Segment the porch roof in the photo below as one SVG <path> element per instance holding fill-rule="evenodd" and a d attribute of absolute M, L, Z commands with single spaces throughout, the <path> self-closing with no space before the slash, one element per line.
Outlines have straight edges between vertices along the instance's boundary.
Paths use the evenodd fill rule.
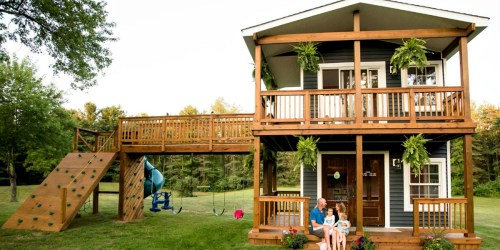
<path fill-rule="evenodd" d="M 471 23 L 475 24 L 475 30 L 469 35 L 469 41 L 471 40 L 487 27 L 489 18 L 480 16 L 411 4 L 387 0 L 342 0 L 328 4 L 243 29 L 242 34 L 250 54 L 254 57 L 255 44 L 253 38 L 254 33 L 260 38 L 273 35 L 309 33 L 338 32 L 353 31 L 353 11 L 359 10 L 361 17 L 361 31 L 392 30 L 438 28 L 457 28 L 466 29 Z M 279 56 L 291 51 L 292 47 L 288 44 L 263 45 L 262 52 L 273 72 L 273 64 L 293 66 L 295 64 L 285 63 L 296 61 L 294 56 L 287 57 Z M 441 52 L 453 44 L 455 38 L 450 37 L 446 38 L 434 38 L 426 39 L 426 45 L 429 50 Z M 290 74 L 291 70 L 299 72 L 298 67 L 294 66 L 296 70 L 289 68 L 288 73 L 277 77 L 277 82 L 297 81 L 298 74 Z M 455 54 L 456 48 L 447 55 L 448 58 Z M 400 39 L 389 42 L 401 43 Z"/>

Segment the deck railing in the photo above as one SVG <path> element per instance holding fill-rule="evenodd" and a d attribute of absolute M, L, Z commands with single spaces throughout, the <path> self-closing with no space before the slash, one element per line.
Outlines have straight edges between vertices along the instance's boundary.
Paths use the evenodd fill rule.
<path fill-rule="evenodd" d="M 298 123 L 309 124 L 313 123 L 344 124 L 354 123 L 356 117 L 362 117 L 363 123 L 407 122 L 428 121 L 450 121 L 465 120 L 463 88 L 459 87 L 411 87 L 407 88 L 377 88 L 361 89 L 362 114 L 355 114 L 355 89 L 330 90 L 276 91 L 263 91 L 261 95 L 263 102 L 260 121 L 262 125 L 276 123 Z"/>
<path fill-rule="evenodd" d="M 277 196 L 259 196 L 259 223 L 260 221 L 259 229 L 282 230 L 288 229 L 292 227 L 298 230 L 303 230 L 305 234 L 309 233 L 308 223 L 309 213 L 308 209 L 309 197 L 299 197 Z"/>
<path fill-rule="evenodd" d="M 73 147 L 73 152 L 83 151 L 98 152 L 96 151 L 105 152 L 112 152 L 117 151 L 117 139 L 116 135 L 113 131 L 109 132 L 100 132 L 87 129 L 79 128 L 75 128 L 74 134 Z"/>
<path fill-rule="evenodd" d="M 144 117 L 132 117 L 120 118 L 120 123 L 119 134 L 121 143 L 130 144 L 153 145 L 196 144 L 228 144 L 251 143 L 252 139 L 252 128 L 253 114 L 221 114 L 219 115 L 202 115 L 180 116 Z"/>
<path fill-rule="evenodd" d="M 421 233 L 427 233 L 435 231 L 446 233 L 468 233 L 466 222 L 466 216 L 467 212 L 466 208 L 467 202 L 467 198 L 436 198 L 432 199 L 422 198 L 415 198 L 413 201 L 413 219 L 414 217 L 413 235 L 417 236 Z"/>

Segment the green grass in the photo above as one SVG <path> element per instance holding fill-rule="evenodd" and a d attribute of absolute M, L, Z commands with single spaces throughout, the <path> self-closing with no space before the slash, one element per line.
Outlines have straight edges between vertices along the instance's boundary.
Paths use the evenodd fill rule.
<path fill-rule="evenodd" d="M 91 206 L 81 211 L 81 217 L 75 219 L 67 230 L 59 233 L 34 231 L 12 230 L 0 229 L 0 249 L 123 249 L 264 249 L 279 249 L 279 247 L 249 245 L 247 235 L 252 227 L 253 218 L 252 213 L 253 189 L 248 189 L 243 191 L 233 192 L 226 192 L 225 203 L 226 212 L 219 217 L 212 214 L 213 202 L 212 193 L 195 193 L 199 197 L 182 198 L 182 212 L 176 215 L 169 211 L 154 213 L 149 211 L 151 204 L 151 197 L 145 200 L 144 220 L 139 222 L 123 223 L 117 221 L 118 201 L 118 195 L 100 194 L 100 213 L 96 216 L 92 215 Z M 1 226 L 22 203 L 11 203 L 9 187 L 1 186 L 0 191 L 0 224 Z M 18 191 L 18 200 L 24 201 L 37 186 L 19 186 Z M 224 194 L 218 192 L 215 196 L 215 208 L 219 214 L 224 206 Z M 100 190 L 119 190 L 116 183 L 100 183 Z M 244 208 L 245 214 L 243 220 L 234 220 L 233 213 L 235 209 Z M 174 196 L 173 205 L 178 209 L 181 204 L 181 199 Z"/>
<path fill-rule="evenodd" d="M 492 250 L 500 248 L 500 214 L 498 210 L 500 207 L 500 198 L 487 198 L 475 197 L 474 202 L 475 230 L 477 235 L 483 239 L 483 243 L 481 249 L 487 249 Z"/>
<path fill-rule="evenodd" d="M 185 198 L 181 199 L 174 196 L 173 205 L 178 209 L 182 202 L 182 213 L 175 215 L 168 211 L 153 213 L 148 210 L 151 206 L 151 197 L 145 200 L 144 221 L 130 223 L 117 222 L 118 195 L 108 194 L 100 194 L 100 213 L 96 216 L 92 215 L 89 207 L 81 211 L 81 217 L 75 219 L 68 229 L 59 233 L 0 229 L 0 249 L 143 249 L 147 248 L 152 249 L 280 249 L 280 247 L 262 246 L 255 246 L 248 243 L 247 235 L 253 225 L 252 203 L 253 189 L 248 189 L 243 191 L 231 192 L 225 192 L 225 203 L 226 212 L 221 216 L 212 215 L 213 202 L 212 193 L 196 193 L 197 197 Z M 497 211 L 500 206 L 500 198 L 475 198 L 475 227 L 477 235 L 484 239 L 482 249 L 497 249 L 500 244 L 500 217 Z M 0 226 L 8 219 L 22 202 L 11 203 L 9 187 L 1 186 L 0 191 Z M 18 199 L 23 202 L 37 186 L 19 186 L 18 191 Z M 215 198 L 215 207 L 219 214 L 224 206 L 224 193 L 216 193 Z M 233 210 L 244 208 L 245 216 L 241 221 L 233 219 Z M 114 183 L 100 183 L 101 190 L 118 190 L 118 185 Z"/>

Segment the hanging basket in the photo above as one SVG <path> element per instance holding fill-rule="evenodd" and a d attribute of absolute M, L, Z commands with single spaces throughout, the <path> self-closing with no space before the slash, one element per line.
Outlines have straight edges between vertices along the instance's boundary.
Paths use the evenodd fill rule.
<path fill-rule="evenodd" d="M 318 149 L 316 144 L 319 140 L 319 138 L 316 139 L 312 136 L 305 138 L 301 136 L 298 136 L 299 140 L 297 144 L 297 151 L 295 157 L 296 161 L 313 170 L 316 170 Z"/>
<path fill-rule="evenodd" d="M 297 45 L 298 46 L 293 46 L 294 50 L 297 54 L 297 60 L 300 67 L 300 68 L 306 72 L 318 72 L 319 70 L 319 62 L 320 56 L 321 56 L 317 50 L 317 45 L 318 47 L 319 43 L 309 42 L 302 42 Z"/>
<path fill-rule="evenodd" d="M 411 169 L 415 176 L 420 175 L 422 166 L 429 162 L 429 154 L 425 147 L 425 143 L 429 141 L 429 139 L 425 139 L 421 133 L 416 136 L 412 136 L 402 143 L 405 148 L 402 158 L 403 162 L 410 164 Z"/>
<path fill-rule="evenodd" d="M 412 65 L 416 66 L 417 68 L 422 69 L 428 64 L 426 54 L 428 51 L 425 46 L 426 40 L 416 38 L 412 38 L 408 40 L 403 40 L 403 45 L 395 50 L 395 52 L 391 58 L 390 65 L 392 66 L 391 73 L 395 74 L 402 69 L 406 69 Z"/>

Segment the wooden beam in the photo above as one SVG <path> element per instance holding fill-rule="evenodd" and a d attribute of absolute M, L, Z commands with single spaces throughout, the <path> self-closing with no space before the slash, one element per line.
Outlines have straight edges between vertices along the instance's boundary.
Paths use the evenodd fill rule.
<path fill-rule="evenodd" d="M 468 49 L 467 47 L 468 41 L 467 37 L 461 37 L 459 42 L 460 62 L 461 81 L 461 85 L 463 88 L 464 114 L 466 121 L 471 121 L 470 101 L 469 80 L 468 54 Z"/>
<path fill-rule="evenodd" d="M 263 37 L 256 40 L 256 44 L 260 45 L 271 44 L 293 43 L 309 41 L 319 42 L 332 41 L 344 41 L 367 40 L 379 40 L 400 39 L 416 37 L 423 38 L 433 38 L 456 37 L 467 37 L 470 33 L 470 29 L 448 28 L 437 28 L 433 29 L 421 29 L 399 30 L 362 31 L 331 32 L 315 33 L 288 34 Z"/>
<path fill-rule="evenodd" d="M 473 194 L 473 177 L 472 146 L 472 135 L 468 134 L 469 135 L 464 135 L 463 140 L 463 151 L 464 173 L 464 188 L 465 186 L 464 194 L 467 199 L 466 212 L 466 226 L 468 233 L 465 235 L 468 237 L 475 237 L 474 226 L 474 217 Z"/>
<path fill-rule="evenodd" d="M 442 56 L 442 58 L 447 58 L 454 50 L 459 44 L 460 38 L 456 38 L 441 52 Z"/>
<path fill-rule="evenodd" d="M 261 142 L 260 137 L 255 137 L 254 142 L 254 171 L 253 180 L 254 186 L 253 193 L 254 207 L 253 205 L 254 210 L 253 221 L 253 225 L 252 232 L 259 232 L 259 226 L 260 210 L 259 206 L 260 186 L 260 160 Z"/>
<path fill-rule="evenodd" d="M 356 138 L 356 235 L 363 235 L 363 159 L 363 139 L 362 135 L 357 135 Z"/>
<path fill-rule="evenodd" d="M 125 187 L 125 174 L 126 168 L 129 163 L 128 153 L 127 155 L 124 151 L 120 152 L 120 162 L 119 183 L 119 191 L 120 191 L 119 195 L 118 216 L 118 220 L 123 221 L 124 219 L 124 215 Z"/>
<path fill-rule="evenodd" d="M 93 213 L 94 215 L 98 214 L 99 210 L 99 184 L 97 184 L 93 191 L 93 197 L 92 201 L 93 207 Z"/>

